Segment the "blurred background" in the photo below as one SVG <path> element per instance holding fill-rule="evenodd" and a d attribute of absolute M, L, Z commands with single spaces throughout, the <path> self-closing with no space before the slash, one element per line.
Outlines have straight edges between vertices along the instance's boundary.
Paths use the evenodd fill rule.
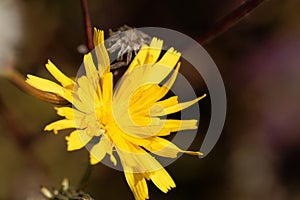
<path fill-rule="evenodd" d="M 295 200 L 300 199 L 300 88 L 300 0 L 268 0 L 232 28 L 204 47 L 217 64 L 225 84 L 228 102 L 227 118 L 223 132 L 217 144 L 211 153 L 202 159 L 190 156 L 183 156 L 167 168 L 178 187 L 167 194 L 163 194 L 152 184 L 148 182 L 150 199 L 193 199 L 226 200 L 237 199 L 250 200 L 254 199 Z M 41 101 L 22 92 L 5 79 L 0 77 L 0 199 L 29 199 L 43 199 L 39 192 L 40 185 L 59 187 L 61 180 L 66 176 L 76 188 L 84 173 L 88 160 L 88 152 L 84 149 L 74 152 L 67 152 L 64 138 L 68 131 L 55 136 L 52 132 L 43 132 L 44 125 L 58 119 L 52 105 Z M 80 1 L 68 0 L 26 0 L 0 0 L 0 71 L 12 65 L 25 76 L 29 73 L 51 78 L 43 66 L 49 58 L 68 75 L 75 76 L 83 56 L 77 50 L 80 45 L 85 44 L 85 38 Z M 239 0 L 166 1 L 128 0 L 88 0 L 92 25 L 107 31 L 111 28 L 117 28 L 125 24 L 136 27 L 156 26 L 177 30 L 197 40 L 206 30 L 225 15 L 245 1 Z M 122 173 L 100 164 L 92 168 L 92 175 L 86 190 L 96 199 L 134 199 Z M 200 127 L 199 136 L 192 148 L 196 150 L 200 147 L 206 128 Z"/>

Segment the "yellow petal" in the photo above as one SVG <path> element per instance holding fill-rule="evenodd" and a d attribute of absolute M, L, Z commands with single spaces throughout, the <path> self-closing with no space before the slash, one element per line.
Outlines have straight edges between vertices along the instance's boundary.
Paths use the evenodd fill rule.
<path fill-rule="evenodd" d="M 64 95 L 64 90 L 62 86 L 58 85 L 58 84 L 53 82 L 46 79 L 40 78 L 36 76 L 31 75 L 27 75 L 27 79 L 26 82 L 33 87 L 37 88 L 38 89 L 46 92 L 50 92 L 58 95 L 63 97 Z"/>
<path fill-rule="evenodd" d="M 174 106 L 172 105 L 177 105 L 178 103 L 178 97 L 176 96 L 172 96 L 174 97 L 171 97 L 162 101 L 157 102 L 151 107 L 149 111 L 149 115 L 152 116 L 156 113 L 161 113 L 165 111 L 163 110 L 167 107 Z"/>
<path fill-rule="evenodd" d="M 53 130 L 55 134 L 57 134 L 59 130 L 67 129 L 72 128 L 76 128 L 76 126 L 73 120 L 63 119 L 62 120 L 56 121 L 47 125 L 44 129 L 45 131 L 49 131 Z"/>
<path fill-rule="evenodd" d="M 78 85 L 77 83 L 76 91 L 77 92 L 73 93 L 73 105 L 78 109 L 86 113 L 90 113 L 99 110 L 102 105 L 103 107 L 102 99 L 102 95 L 99 95 L 99 92 L 101 92 L 100 87 L 99 83 L 98 85 L 98 80 L 96 80 L 95 84 L 92 84 L 91 81 L 94 78 L 90 78 L 90 79 L 86 76 L 81 76 L 77 81 Z"/>
<path fill-rule="evenodd" d="M 173 96 L 169 98 L 158 102 L 157 101 L 156 105 L 159 105 L 163 107 L 168 107 L 178 104 L 178 98 L 177 96 Z"/>
<path fill-rule="evenodd" d="M 153 104 L 153 95 L 156 95 L 157 92 L 160 88 L 160 86 L 154 84 L 150 85 L 139 85 L 140 78 L 142 75 L 141 73 L 140 76 L 134 77 L 124 77 L 125 79 L 122 78 L 121 82 L 117 87 L 117 88 L 114 93 L 113 103 L 113 107 L 117 112 L 118 113 L 122 113 L 124 112 L 128 114 L 133 114 L 142 110 L 143 111 L 147 112 L 149 111 L 144 108 L 150 108 Z"/>
<path fill-rule="evenodd" d="M 154 84 L 158 84 L 162 82 L 172 71 L 175 65 L 163 65 L 156 63 L 155 64 L 147 66 L 144 65 L 143 67 L 147 67 L 146 68 L 143 79 L 143 84 L 147 84 L 151 83 Z"/>
<path fill-rule="evenodd" d="M 71 103 L 72 103 L 73 99 L 73 93 L 72 95 L 73 89 L 67 89 L 63 88 L 64 93 L 62 97 L 64 98 Z"/>
<path fill-rule="evenodd" d="M 125 74 L 126 75 L 128 75 L 128 77 L 122 77 L 121 81 L 125 79 L 124 83 L 126 80 L 130 81 L 134 80 L 136 82 L 140 83 L 133 86 L 135 90 L 139 87 L 148 84 L 158 84 L 162 82 L 168 75 L 171 72 L 178 61 L 180 57 L 180 53 L 178 53 L 172 48 L 169 49 L 164 55 L 160 61 L 154 64 L 144 64 L 146 58 L 149 50 L 149 47 L 145 46 L 146 47 L 141 48 L 137 55 L 129 67 Z M 139 67 L 137 69 L 137 66 L 141 66 Z"/>
<path fill-rule="evenodd" d="M 143 45 L 141 48 L 138 53 L 133 60 L 127 70 L 125 74 L 126 74 L 130 73 L 133 69 L 139 66 L 141 66 L 145 64 L 154 64 L 157 60 L 161 52 L 163 41 L 158 39 L 154 37 L 151 42 L 150 45 L 151 46 Z"/>
<path fill-rule="evenodd" d="M 96 101 L 98 101 L 99 104 L 97 105 L 101 106 L 102 105 L 99 105 L 103 103 L 102 90 L 100 83 L 99 85 L 98 83 L 96 91 L 97 97 L 95 97 Z"/>
<path fill-rule="evenodd" d="M 158 89 L 159 91 L 160 86 L 157 84 L 147 84 L 149 85 L 145 85 L 141 86 L 135 90 L 133 94 L 131 96 L 130 100 L 130 104 L 132 105 L 139 101 L 141 101 L 141 98 L 145 98 L 145 95 L 150 92 L 150 93 L 153 92 L 151 91 L 156 92 Z M 153 90 L 153 87 L 155 87 L 155 90 L 154 91 Z"/>
<path fill-rule="evenodd" d="M 82 76 L 77 80 L 78 86 L 76 94 L 79 99 L 74 97 L 73 104 L 76 105 L 80 102 L 76 102 L 79 100 L 83 105 L 80 110 L 87 113 L 94 112 L 94 98 L 96 95 L 96 91 L 91 88 L 92 87 L 89 81 L 86 76 Z"/>
<path fill-rule="evenodd" d="M 149 108 L 159 99 L 162 97 L 159 94 L 162 88 L 158 85 L 157 84 L 153 84 L 151 85 L 146 85 L 136 90 L 135 92 L 130 99 L 130 103 L 129 108 L 131 114 L 137 113 L 141 111 L 145 111 L 148 112 Z"/>
<path fill-rule="evenodd" d="M 102 136 L 102 137 L 98 143 L 94 145 L 90 151 L 90 162 L 93 166 L 94 165 L 98 163 L 103 159 L 107 152 L 109 152 L 112 147 L 111 146 L 108 142 L 108 140 L 104 137 L 106 136 Z"/>
<path fill-rule="evenodd" d="M 152 82 L 156 80 L 154 80 L 149 82 L 148 80 L 148 76 L 153 74 L 152 73 L 152 65 L 144 65 L 132 71 L 123 75 L 120 81 L 117 85 L 116 89 L 114 93 L 114 103 L 115 105 L 122 104 L 129 102 L 130 98 L 132 98 L 137 91 L 145 91 L 143 88 L 147 88 L 149 85 L 153 85 L 156 83 Z M 128 107 L 128 104 L 124 106 Z M 147 94 L 146 92 L 144 93 Z"/>
<path fill-rule="evenodd" d="M 163 192 L 166 193 L 172 188 L 175 188 L 176 186 L 173 180 L 168 173 L 164 168 L 162 168 L 156 171 L 149 172 L 149 177 L 156 186 L 157 187 Z"/>
<path fill-rule="evenodd" d="M 148 59 L 145 60 L 145 64 L 154 64 L 157 60 L 158 59 L 161 52 L 162 47 L 163 45 L 163 41 L 158 39 L 155 37 L 154 37 L 151 42 L 150 45 L 148 55 Z"/>
<path fill-rule="evenodd" d="M 79 97 L 78 92 L 73 92 L 73 99 L 72 103 L 75 108 L 80 111 L 85 113 L 87 109 L 86 110 L 86 106 Z"/>
<path fill-rule="evenodd" d="M 176 145 L 169 141 L 165 139 L 159 137 L 155 137 L 151 139 L 151 144 L 148 146 L 144 146 L 147 150 L 155 154 L 163 157 L 176 158 L 178 153 L 182 152 L 183 151 L 176 146 Z"/>
<path fill-rule="evenodd" d="M 122 77 L 120 85 L 125 83 L 126 82 L 127 82 L 126 87 L 130 82 L 132 86 L 131 86 L 134 90 L 132 91 L 135 91 L 141 87 L 145 86 L 146 85 L 156 84 L 160 84 L 172 71 L 176 63 L 173 65 L 165 65 L 157 63 L 153 64 L 145 64 L 128 73 L 123 77 Z M 171 77 L 171 80 L 175 80 L 177 75 L 177 74 L 176 70 L 178 70 L 181 64 L 177 64 L 177 69 L 173 72 L 175 73 L 173 77 Z M 173 85 L 168 84 L 171 86 Z M 170 87 L 167 88 L 170 89 Z"/>
<path fill-rule="evenodd" d="M 169 79 L 163 84 L 162 88 L 164 88 L 164 90 L 162 90 L 162 94 L 159 95 L 163 96 L 167 94 L 167 93 L 171 88 L 175 81 L 177 77 L 177 75 L 179 71 L 181 64 L 179 61 L 173 73 Z"/>
<path fill-rule="evenodd" d="M 165 96 L 171 88 L 176 79 L 179 69 L 181 65 L 181 63 L 178 63 L 174 71 L 171 76 L 163 85 L 159 90 L 157 90 L 155 95 L 152 95 L 152 97 L 148 97 L 150 100 L 150 98 L 154 99 L 151 101 L 155 101 L 155 102 L 159 100 Z M 159 78 L 162 80 L 166 77 L 166 75 L 170 73 L 172 69 L 171 68 L 165 67 L 160 68 L 163 70 L 167 69 L 167 72 L 162 72 L 160 73 L 163 74 L 165 73 L 165 75 L 161 75 L 163 76 Z M 168 70 L 170 69 L 170 71 Z"/>
<path fill-rule="evenodd" d="M 197 120 L 176 120 L 168 119 L 166 120 L 161 120 L 161 124 L 156 128 L 157 127 L 152 127 L 153 129 L 151 136 L 165 136 L 170 135 L 171 132 L 175 132 L 183 130 L 188 130 L 197 129 Z"/>
<path fill-rule="evenodd" d="M 163 129 L 166 129 L 172 132 L 174 132 L 182 130 L 188 130 L 197 129 L 197 120 L 179 120 L 167 119 L 165 120 L 161 120 L 164 122 L 164 126 Z"/>
<path fill-rule="evenodd" d="M 149 198 L 147 185 L 146 182 L 146 181 L 142 174 L 136 173 L 124 172 L 125 177 L 128 184 L 130 188 L 134 195 L 135 199 L 136 200 L 144 200 Z"/>
<path fill-rule="evenodd" d="M 184 153 L 192 155 L 198 155 L 196 156 L 203 155 L 199 152 L 191 151 L 186 151 L 179 148 L 176 145 L 169 141 L 163 138 L 157 137 L 155 137 L 151 139 L 152 143 L 148 146 L 144 146 L 147 150 L 155 154 L 163 157 L 172 158 L 176 158 L 178 155 L 178 153 Z"/>
<path fill-rule="evenodd" d="M 62 84 L 62 86 L 67 87 L 73 87 L 74 83 L 74 81 L 61 72 L 49 59 L 48 62 L 46 65 L 47 70 L 51 73 L 54 78 Z"/>
<path fill-rule="evenodd" d="M 91 83 L 91 88 L 94 90 L 96 90 L 96 87 L 99 80 L 98 73 L 95 66 L 91 53 L 89 53 L 84 56 L 84 64 L 87 80 L 88 78 L 90 85 Z"/>
<path fill-rule="evenodd" d="M 94 35 L 93 40 L 94 46 L 97 46 L 103 43 L 104 41 L 104 32 L 103 30 L 99 30 L 96 28 L 94 28 Z"/>
<path fill-rule="evenodd" d="M 78 86 L 77 90 L 80 90 L 81 89 L 84 94 L 87 98 L 92 99 L 89 101 L 93 101 L 93 97 L 95 93 L 95 91 L 92 87 L 91 83 L 87 76 L 81 76 L 81 77 L 77 79 Z M 79 97 L 81 98 L 81 96 L 79 93 Z"/>
<path fill-rule="evenodd" d="M 112 98 L 113 92 L 113 77 L 112 73 L 106 73 L 108 74 L 104 74 L 101 80 L 102 82 L 103 89 L 102 93 L 103 92 L 102 96 L 104 104 L 109 105 L 111 105 Z"/>
<path fill-rule="evenodd" d="M 117 125 L 111 125 L 109 128 L 109 132 L 110 132 L 109 136 L 110 136 L 112 141 L 113 141 L 115 147 L 120 149 L 124 151 L 130 152 L 134 151 L 135 147 L 127 140 L 123 137 L 123 133 L 125 135 L 119 128 Z"/>
<path fill-rule="evenodd" d="M 65 137 L 65 138 L 67 141 L 67 150 L 70 151 L 81 149 L 83 147 L 93 138 L 84 133 L 84 131 L 74 130 L 70 135 Z"/>
<path fill-rule="evenodd" d="M 133 71 L 133 69 L 139 66 L 143 65 L 147 55 L 149 48 L 147 45 L 143 45 L 138 52 L 137 55 L 136 55 L 131 63 L 125 73 L 125 75 Z"/>
<path fill-rule="evenodd" d="M 35 88 L 46 92 L 50 92 L 60 96 L 69 101 L 70 102 L 72 102 L 72 89 L 64 88 L 56 83 L 49 80 L 45 79 L 35 76 L 31 75 L 27 75 L 27 77 L 26 82 L 33 87 L 35 87 Z"/>
<path fill-rule="evenodd" d="M 174 48 L 170 48 L 159 61 L 160 62 L 157 62 L 158 65 L 169 66 L 175 66 L 177 62 L 178 62 L 181 55 L 182 54 L 174 50 Z"/>
<path fill-rule="evenodd" d="M 69 107 L 55 107 L 56 111 L 57 109 L 57 114 L 66 118 L 66 119 L 73 120 L 75 117 L 78 118 L 81 116 L 82 117 L 83 115 L 84 114 L 79 111 Z"/>
<path fill-rule="evenodd" d="M 131 142 L 135 144 L 143 146 L 151 142 L 148 139 L 154 136 L 162 130 L 164 126 L 164 121 L 163 121 L 159 118 L 153 118 L 141 117 L 139 118 L 138 116 L 128 120 L 124 117 L 120 116 L 118 122 L 118 126 L 122 131 L 122 136 Z M 143 118 L 146 120 L 144 122 Z"/>
<path fill-rule="evenodd" d="M 157 170 L 161 168 L 162 168 L 161 164 L 151 155 L 144 150 L 144 149 L 137 145 L 134 145 L 130 143 L 126 143 L 131 147 L 123 148 L 118 148 L 118 146 L 115 146 L 118 154 L 119 155 L 124 172 L 137 173 L 145 173 Z"/>
<path fill-rule="evenodd" d="M 98 69 L 100 75 L 101 77 L 103 72 L 105 72 L 106 73 L 110 71 L 110 62 L 108 54 L 104 44 L 104 32 L 101 30 L 97 30 L 95 27 L 94 32 L 94 39 L 95 53 L 96 53 Z"/>
<path fill-rule="evenodd" d="M 132 113 L 137 112 L 141 110 L 146 110 L 148 113 L 148 109 L 153 106 L 154 103 L 164 97 L 172 86 L 177 76 L 180 67 L 180 63 L 179 62 L 176 68 L 171 76 L 162 87 L 161 87 L 157 85 L 151 85 L 150 87 L 146 85 L 138 89 L 131 98 L 135 98 L 134 101 L 130 101 L 131 105 L 129 106 L 133 108 Z M 147 88 L 144 91 L 143 88 Z M 134 97 L 136 96 L 140 98 L 138 98 Z M 172 101 L 174 100 L 173 98 Z"/>
<path fill-rule="evenodd" d="M 151 116 L 162 116 L 177 112 L 187 108 L 196 103 L 200 100 L 206 96 L 206 94 L 202 95 L 202 96 L 190 101 L 183 103 L 182 103 L 168 107 L 159 112 L 155 113 L 153 112 L 152 111 Z"/>

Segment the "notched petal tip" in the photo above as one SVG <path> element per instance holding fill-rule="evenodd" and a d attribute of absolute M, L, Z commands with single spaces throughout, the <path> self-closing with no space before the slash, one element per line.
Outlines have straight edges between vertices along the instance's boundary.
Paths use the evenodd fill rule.
<path fill-rule="evenodd" d="M 104 42 L 104 31 L 96 28 L 95 26 L 94 29 L 94 35 L 93 39 L 94 45 L 95 47 Z"/>
<path fill-rule="evenodd" d="M 150 172 L 150 174 L 149 175 L 152 181 L 162 192 L 166 193 L 171 189 L 176 187 L 176 185 L 172 178 L 171 177 L 168 173 L 164 168 L 162 168 L 156 171 Z"/>
<path fill-rule="evenodd" d="M 74 84 L 74 81 L 70 78 L 67 76 L 54 65 L 56 64 L 53 64 L 48 58 L 48 62 L 45 66 L 46 68 L 55 79 L 59 82 L 60 82 L 63 87 L 68 88 L 73 88 Z"/>
<path fill-rule="evenodd" d="M 53 131 L 54 134 L 58 134 L 58 130 L 54 129 L 51 125 L 50 123 L 49 125 L 45 126 L 44 131 Z"/>
<path fill-rule="evenodd" d="M 89 142 L 92 137 L 89 136 L 82 132 L 80 132 L 77 130 L 75 130 L 69 135 L 65 137 L 65 138 L 67 142 L 67 150 L 69 151 L 78 150 L 82 148 Z"/>

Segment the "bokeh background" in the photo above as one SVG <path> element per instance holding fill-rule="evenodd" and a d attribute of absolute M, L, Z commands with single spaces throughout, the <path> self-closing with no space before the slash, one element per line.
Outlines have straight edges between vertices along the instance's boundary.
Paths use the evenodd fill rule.
<path fill-rule="evenodd" d="M 193 199 L 226 200 L 237 199 L 250 200 L 254 199 L 295 200 L 300 199 L 300 74 L 300 0 L 269 0 L 225 33 L 205 46 L 221 72 L 227 92 L 228 108 L 226 123 L 219 141 L 211 153 L 203 159 L 187 156 L 183 156 L 167 168 L 177 184 L 177 188 L 172 190 L 167 194 L 162 194 L 152 183 L 148 183 L 151 199 Z M 84 174 L 89 155 L 85 149 L 74 152 L 67 152 L 64 138 L 67 132 L 63 132 L 55 137 L 53 133 L 43 131 L 44 125 L 58 119 L 52 105 L 41 101 L 22 92 L 5 79 L 0 77 L 0 200 L 43 199 L 39 192 L 40 185 L 59 187 L 61 180 L 66 176 L 75 188 Z M 78 47 L 85 43 L 85 38 L 80 1 L 68 0 L 25 0 L 0 0 L 0 71 L 7 67 L 14 67 L 24 75 L 29 73 L 51 78 L 43 66 L 49 58 L 67 74 L 75 76 L 83 56 L 78 51 Z M 215 0 L 190 1 L 126 0 L 89 0 L 92 25 L 108 31 L 109 28 L 117 28 L 125 24 L 136 27 L 155 26 L 177 30 L 197 40 L 209 27 L 244 1 L 240 0 L 219 1 Z M 92 168 L 92 175 L 86 189 L 95 199 L 133 199 L 122 172 L 111 169 L 104 165 L 100 164 Z M 206 128 L 202 128 L 192 149 L 199 149 Z"/>

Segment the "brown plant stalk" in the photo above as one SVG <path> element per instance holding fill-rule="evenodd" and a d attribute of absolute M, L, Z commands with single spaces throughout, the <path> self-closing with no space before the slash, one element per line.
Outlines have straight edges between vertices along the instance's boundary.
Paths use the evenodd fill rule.
<path fill-rule="evenodd" d="M 206 45 L 220 35 L 225 32 L 232 27 L 262 3 L 266 0 L 246 0 L 246 2 L 241 5 L 224 17 L 214 25 L 198 38 L 198 42 L 203 45 Z"/>
<path fill-rule="evenodd" d="M 85 30 L 86 38 L 86 44 L 89 51 L 92 51 L 93 47 L 92 34 L 92 30 L 90 16 L 88 8 L 88 5 L 87 0 L 81 0 L 81 5 L 83 14 Z"/>

